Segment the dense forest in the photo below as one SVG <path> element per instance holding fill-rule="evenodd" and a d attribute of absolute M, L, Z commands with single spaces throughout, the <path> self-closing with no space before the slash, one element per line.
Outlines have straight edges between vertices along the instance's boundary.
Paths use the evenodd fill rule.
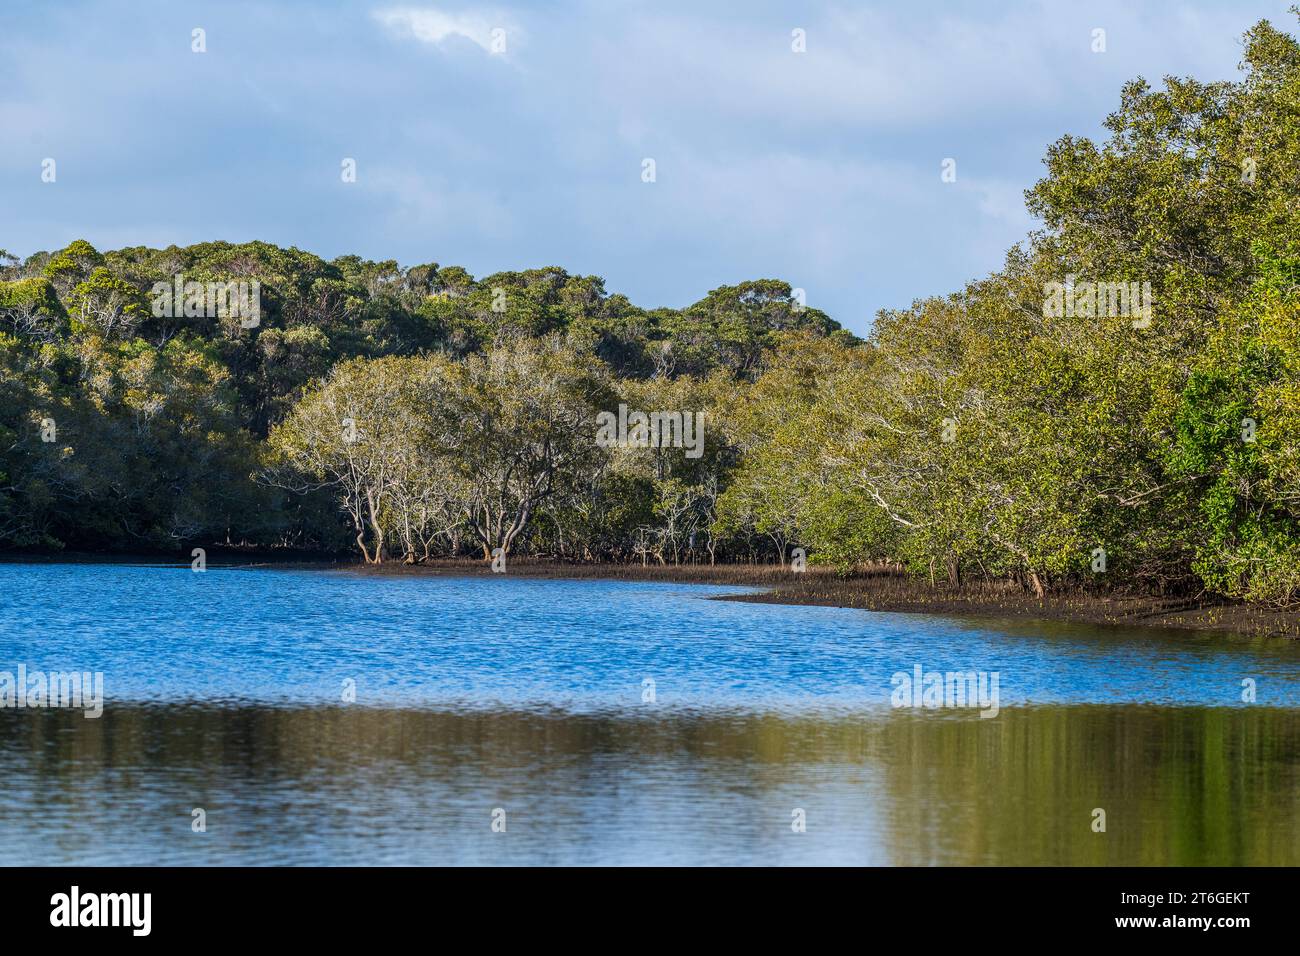
<path fill-rule="evenodd" d="M 954 293 L 882 313 L 860 341 L 779 280 L 720 287 L 686 309 L 639 308 L 595 278 L 550 268 L 473 277 L 460 267 L 319 257 L 258 242 L 100 252 L 84 241 L 23 259 L 0 252 L 0 548 L 143 551 L 217 545 L 356 553 L 371 562 L 504 552 L 566 559 L 653 562 L 789 561 L 793 548 L 843 569 L 883 560 L 938 579 L 1011 578 L 1038 592 L 1096 584 L 1188 589 L 1288 606 L 1300 601 L 1300 46 L 1264 22 L 1248 33 L 1238 81 L 1127 83 L 1103 144 L 1067 135 L 1047 149 L 1045 175 L 1025 196 L 1041 227 L 1008 253 L 1001 270 Z M 599 415 L 629 410 L 702 417 L 701 443 L 597 440 Z M 255 309 L 219 291 L 235 281 L 256 287 Z"/>

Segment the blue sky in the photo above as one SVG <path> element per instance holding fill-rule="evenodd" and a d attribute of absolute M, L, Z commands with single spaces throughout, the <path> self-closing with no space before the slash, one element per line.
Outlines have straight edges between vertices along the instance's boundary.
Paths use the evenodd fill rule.
<path fill-rule="evenodd" d="M 719 285 L 761 277 L 784 278 L 849 328 L 864 332 L 877 309 L 948 291 L 999 266 L 1005 251 L 1032 228 L 1021 193 L 1041 175 L 1044 147 L 1065 132 L 1097 136 L 1126 78 L 1172 74 L 1216 80 L 1236 76 L 1243 32 L 1261 17 L 1293 30 L 1290 2 L 886 3 L 541 2 L 514 4 L 152 2 L 136 1 L 0 5 L 0 246 L 22 256 L 84 237 L 99 247 L 261 239 L 318 253 L 464 265 L 474 274 L 551 265 L 596 275 L 643 307 L 688 305 Z M 340 180 L 344 157 L 357 160 L 356 183 Z M 41 162 L 56 159 L 57 182 L 41 182 Z M 941 162 L 956 159 L 957 181 L 941 182 Z M 190 50 L 195 27 L 206 31 L 206 54 Z M 1106 30 L 1106 52 L 1091 52 L 1095 28 Z M 806 53 L 790 49 L 795 28 L 806 31 Z M 656 182 L 642 182 L 643 159 L 655 159 Z M 505 51 L 493 51 L 493 30 L 504 30 Z"/>

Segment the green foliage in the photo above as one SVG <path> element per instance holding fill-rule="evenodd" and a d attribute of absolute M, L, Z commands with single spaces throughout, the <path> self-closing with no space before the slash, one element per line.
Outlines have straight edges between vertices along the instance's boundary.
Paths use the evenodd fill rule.
<path fill-rule="evenodd" d="M 706 401 L 659 360 L 671 350 L 675 311 L 646 312 L 605 290 L 603 280 L 552 267 L 474 278 L 462 268 L 431 263 L 407 268 L 346 255 L 330 263 L 308 253 L 259 242 L 99 251 L 80 239 L 51 254 L 3 258 L 0 286 L 0 331 L 4 332 L 0 545 L 125 550 L 209 542 L 336 549 L 355 539 L 375 556 L 389 550 L 412 559 L 500 546 L 587 557 L 631 555 L 636 537 L 652 534 L 657 558 L 688 553 L 692 533 L 716 552 L 712 507 L 731 459 L 712 452 L 701 461 L 667 454 L 607 454 L 593 445 L 594 415 L 625 397 L 656 402 Z M 358 464 L 330 435 L 322 410 L 347 397 L 375 430 L 385 415 L 399 415 L 401 425 L 383 429 L 384 454 L 368 463 L 405 476 L 375 503 L 341 499 L 335 469 Z M 709 322 L 744 330 L 748 349 L 770 348 L 782 330 L 796 325 L 788 285 L 766 282 L 710 294 Z M 259 283 L 259 322 L 246 328 L 225 312 L 159 307 L 179 283 Z M 727 380 L 744 366 L 731 342 L 692 344 L 692 384 L 713 371 Z M 58 441 L 42 441 L 40 422 L 52 420 Z M 667 506 L 673 530 L 665 536 L 658 517 Z M 837 328 L 822 316 L 814 327 Z"/>
<path fill-rule="evenodd" d="M 0 281 L 0 327 L 16 333 L 48 340 L 64 332 L 65 311 L 50 280 L 43 277 L 30 277 L 7 281 Z"/>
<path fill-rule="evenodd" d="M 1300 303 L 1296 282 L 1300 262 L 1283 260 L 1261 248 L 1259 277 L 1251 296 L 1225 316 L 1188 378 L 1175 419 L 1176 437 L 1169 454 L 1170 470 L 1197 484 L 1203 522 L 1196 540 L 1195 569 L 1209 587 L 1224 594 L 1286 605 L 1300 603 L 1300 455 L 1294 446 L 1300 417 Z"/>

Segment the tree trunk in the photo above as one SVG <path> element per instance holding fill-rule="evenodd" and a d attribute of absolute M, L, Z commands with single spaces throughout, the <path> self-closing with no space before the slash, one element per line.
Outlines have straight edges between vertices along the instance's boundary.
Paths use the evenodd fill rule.
<path fill-rule="evenodd" d="M 384 534 L 378 518 L 376 497 L 373 492 L 368 492 L 367 497 L 368 518 L 371 527 L 374 541 L 374 552 L 373 563 L 380 564 L 384 561 Z"/>

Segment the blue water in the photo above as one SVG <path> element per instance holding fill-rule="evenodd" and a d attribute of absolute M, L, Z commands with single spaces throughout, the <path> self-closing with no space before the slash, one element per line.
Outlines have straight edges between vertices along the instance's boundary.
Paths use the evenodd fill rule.
<path fill-rule="evenodd" d="M 652 680 L 655 708 L 792 714 L 889 708 L 892 674 L 923 669 L 999 672 L 1001 707 L 1026 704 L 1139 703 L 1242 707 L 1242 679 L 1254 679 L 1259 705 L 1300 707 L 1300 644 L 1274 639 L 1250 639 L 1207 633 L 980 622 L 841 609 L 709 600 L 744 588 L 489 576 L 383 576 L 317 571 L 143 566 L 0 564 L 0 672 L 17 668 L 103 672 L 107 704 L 199 702 L 298 705 L 339 703 L 350 680 L 359 706 L 449 709 L 549 709 L 581 713 L 644 710 L 645 681 Z"/>
<path fill-rule="evenodd" d="M 1206 633 L 980 621 L 713 600 L 738 588 L 493 576 L 391 576 L 324 571 L 71 564 L 0 564 L 0 670 L 103 672 L 106 700 L 96 720 L 73 708 L 0 708 L 0 860 L 12 865 L 743 864 L 1298 865 L 1300 856 L 1300 644 Z M 999 672 L 999 710 L 890 708 L 892 675 L 925 670 Z M 1110 814 L 1104 835 L 1089 827 L 1097 806 Z M 1255 681 L 1257 703 L 1242 701 L 1244 679 Z M 497 811 L 508 814 L 507 830 L 492 829 Z"/>

